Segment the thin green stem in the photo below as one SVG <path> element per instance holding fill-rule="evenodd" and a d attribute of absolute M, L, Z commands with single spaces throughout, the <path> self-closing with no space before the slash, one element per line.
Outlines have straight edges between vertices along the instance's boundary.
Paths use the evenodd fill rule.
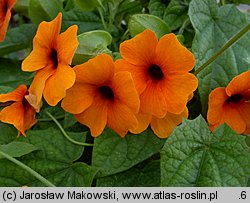
<path fill-rule="evenodd" d="M 103 10 L 104 8 L 104 7 L 101 1 L 99 0 L 97 0 L 97 1 L 101 7 Z"/>
<path fill-rule="evenodd" d="M 101 20 L 105 30 L 108 31 L 108 27 L 107 26 L 104 18 L 103 13 L 100 7 L 99 6 L 98 10 Z"/>
<path fill-rule="evenodd" d="M 108 3 L 109 11 L 109 27 L 110 29 L 113 23 L 113 8 L 111 3 Z"/>
<path fill-rule="evenodd" d="M 221 5 L 226 5 L 226 0 L 221 0 Z"/>
<path fill-rule="evenodd" d="M 182 35 L 186 27 L 190 25 L 191 23 L 190 19 L 188 18 L 187 18 L 182 25 L 178 32 L 179 35 Z"/>
<path fill-rule="evenodd" d="M 40 122 L 48 122 L 53 120 L 50 118 L 41 118 L 37 120 Z M 57 120 L 62 119 L 66 116 L 65 115 L 60 115 L 62 116 L 53 117 Z"/>
<path fill-rule="evenodd" d="M 0 154 L 7 159 L 12 162 L 19 166 L 28 172 L 35 177 L 45 185 L 49 187 L 57 187 L 38 173 L 28 166 L 24 164 L 18 160 L 5 153 L 2 151 L 0 151 Z"/>
<path fill-rule="evenodd" d="M 65 137 L 66 138 L 71 142 L 78 145 L 85 146 L 93 146 L 93 144 L 87 143 L 85 143 L 79 142 L 75 140 L 70 137 L 69 136 L 58 121 L 55 119 L 53 115 L 46 110 L 43 111 L 55 122 L 55 123 L 61 131 L 62 133 Z"/>
<path fill-rule="evenodd" d="M 103 14 L 103 8 L 102 10 L 99 6 L 98 10 L 102 23 L 105 30 L 105 31 L 109 32 L 109 29 L 105 21 Z M 115 51 L 118 52 L 118 47 L 115 42 L 113 38 L 112 40 L 112 44 Z"/>
<path fill-rule="evenodd" d="M 129 30 L 127 29 L 122 36 L 120 40 L 122 42 L 127 38 L 129 34 Z"/>
<path fill-rule="evenodd" d="M 116 52 L 120 51 L 119 50 L 118 46 L 117 45 L 114 40 L 113 38 L 112 43 L 115 53 Z"/>
<path fill-rule="evenodd" d="M 194 72 L 195 76 L 196 75 L 206 68 L 206 67 L 214 61 L 227 49 L 233 44 L 246 33 L 250 30 L 250 22 L 248 25 L 243 28 L 237 33 L 229 40 L 227 42 L 223 47 L 219 50 L 209 59 Z"/>

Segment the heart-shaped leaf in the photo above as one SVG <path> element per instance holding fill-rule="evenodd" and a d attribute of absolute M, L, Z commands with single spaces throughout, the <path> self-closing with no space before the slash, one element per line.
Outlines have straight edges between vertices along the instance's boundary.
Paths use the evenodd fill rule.
<path fill-rule="evenodd" d="M 228 126 L 224 125 L 216 129 L 214 133 L 210 132 L 206 122 L 200 115 L 199 117 L 192 121 L 186 120 L 182 124 L 182 125 L 176 128 L 166 143 L 161 152 L 161 182 L 162 186 L 177 186 L 179 187 L 184 186 L 188 187 L 205 186 L 239 186 L 246 187 L 250 172 L 250 158 L 249 149 L 245 141 L 245 137 L 237 134 L 232 130 Z"/>
<path fill-rule="evenodd" d="M 95 167 L 100 169 L 99 177 L 105 176 L 117 173 L 126 170 L 143 161 L 147 159 L 158 152 L 161 148 L 165 142 L 165 139 L 160 139 L 153 134 L 151 130 L 147 130 L 140 134 L 136 135 L 128 134 L 123 138 L 122 138 L 112 130 L 107 128 L 99 137 L 95 138 L 92 159 L 92 165 Z"/>
<path fill-rule="evenodd" d="M 131 15 L 128 25 L 128 27 L 131 35 L 134 36 L 140 33 L 146 29 L 150 29 L 154 31 L 156 34 L 158 38 L 160 38 L 164 35 L 171 32 L 171 30 L 167 24 L 161 19 L 155 16 L 146 14 L 136 14 L 132 16 Z"/>
<path fill-rule="evenodd" d="M 213 55 L 235 34 L 242 28 L 248 24 L 246 15 L 238 10 L 235 5 L 226 5 L 219 8 L 215 0 L 192 0 L 190 4 L 189 15 L 196 32 L 196 36 L 193 42 L 192 50 L 193 50 L 196 60 L 196 69 L 208 60 Z M 203 112 L 205 115 L 207 108 L 208 95 L 213 89 L 220 86 L 225 87 L 233 77 L 249 69 L 250 61 L 249 63 L 250 53 L 250 33 L 247 33 L 238 41 L 221 55 L 203 71 L 198 74 L 199 82 L 199 87 L 198 87 L 203 108 Z"/>
<path fill-rule="evenodd" d="M 25 143 L 29 143 L 39 148 L 40 149 L 18 159 L 22 162 L 27 165 L 57 186 L 91 186 L 92 181 L 97 171 L 90 166 L 79 162 L 74 162 L 79 159 L 83 152 L 84 148 L 83 146 L 76 145 L 68 141 L 61 133 L 61 132 L 53 128 L 50 128 L 46 130 L 31 130 L 27 132 L 27 138 L 21 137 L 17 140 Z M 33 186 L 43 186 L 42 183 L 32 176 L 26 171 L 18 167 L 14 164 L 4 159 L 1 160 L 0 175 L 0 186 L 20 186 L 24 185 Z M 72 138 L 78 141 L 84 142 L 85 138 L 85 133 L 68 133 Z"/>

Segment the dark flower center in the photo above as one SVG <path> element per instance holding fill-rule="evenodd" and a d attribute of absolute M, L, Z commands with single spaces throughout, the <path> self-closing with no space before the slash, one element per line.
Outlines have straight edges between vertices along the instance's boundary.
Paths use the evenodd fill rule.
<path fill-rule="evenodd" d="M 114 94 L 112 89 L 108 86 L 102 86 L 98 88 L 99 93 L 101 93 L 101 95 L 105 98 L 109 100 L 113 100 L 114 98 Z"/>
<path fill-rule="evenodd" d="M 25 109 L 28 104 L 28 101 L 24 98 L 23 97 L 22 103 L 24 107 Z"/>
<path fill-rule="evenodd" d="M 27 105 L 29 105 L 29 103 L 25 97 L 24 95 L 22 102 L 23 105 L 26 110 Z M 29 94 L 28 90 L 25 94 L 25 95 L 29 95 Z"/>
<path fill-rule="evenodd" d="M 243 97 L 241 94 L 235 94 L 233 95 L 226 100 L 226 103 L 236 103 L 240 101 Z"/>
<path fill-rule="evenodd" d="M 156 80 L 158 81 L 163 79 L 164 75 L 164 74 L 161 69 L 158 65 L 152 64 L 154 65 L 151 65 L 148 69 L 148 73 L 152 79 Z"/>
<path fill-rule="evenodd" d="M 0 102 L 0 108 L 3 107 L 9 106 L 14 103 L 16 102 L 13 101 L 9 101 L 5 102 Z"/>
<path fill-rule="evenodd" d="M 58 58 L 57 51 L 54 49 L 52 49 L 52 51 L 50 55 L 50 58 L 53 63 L 54 67 L 56 68 L 58 65 Z"/>
<path fill-rule="evenodd" d="M 8 5 L 6 1 L 0 1 L 0 10 L 3 14 L 4 16 L 6 14 L 8 9 Z"/>

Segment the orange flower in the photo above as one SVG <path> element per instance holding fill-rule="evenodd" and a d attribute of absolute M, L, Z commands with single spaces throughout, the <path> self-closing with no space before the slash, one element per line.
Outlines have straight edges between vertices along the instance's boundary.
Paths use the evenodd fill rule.
<path fill-rule="evenodd" d="M 217 88 L 212 91 L 209 96 L 208 109 L 207 119 L 210 125 L 210 129 L 213 130 L 224 123 L 225 123 L 229 126 L 235 131 L 239 134 L 250 134 L 250 69 L 249 71 L 244 72 L 232 79 L 226 88 L 222 87 Z"/>
<path fill-rule="evenodd" d="M 49 105 L 54 106 L 66 95 L 66 90 L 73 86 L 75 79 L 75 73 L 69 64 L 71 64 L 74 53 L 78 45 L 77 36 L 77 26 L 75 25 L 70 27 L 63 33 L 59 34 L 61 27 L 62 15 L 60 12 L 57 17 L 53 21 L 49 22 L 42 22 L 39 26 L 35 37 L 33 41 L 33 50 L 27 58 L 23 61 L 22 66 L 22 71 L 36 71 L 36 74 L 32 83 L 29 90 L 31 94 L 35 95 L 37 98 L 37 103 L 39 103 L 43 95 L 45 99 Z"/>
<path fill-rule="evenodd" d="M 198 82 L 197 78 L 192 74 L 188 73 L 193 67 L 195 63 L 195 59 L 192 53 L 187 49 L 181 45 L 174 34 L 168 34 L 164 36 L 158 41 L 154 32 L 150 30 L 146 30 L 133 38 L 124 42 L 120 46 L 120 51 L 123 59 L 117 60 L 116 64 L 119 70 L 127 71 L 131 72 L 135 85 L 140 97 L 140 109 L 141 113 L 152 115 L 161 118 L 165 117 L 168 112 L 174 114 L 180 114 L 185 110 L 189 95 L 197 88 Z"/>
<path fill-rule="evenodd" d="M 26 98 L 30 96 L 26 86 L 24 85 L 20 85 L 17 89 L 9 93 L 5 94 L 0 94 L 0 106 L 4 106 L 4 109 L 0 111 L 0 121 L 14 125 L 17 130 L 23 135 L 26 136 L 25 131 L 31 128 L 37 121 L 35 118 L 36 111 L 35 110 L 29 103 Z"/>
<path fill-rule="evenodd" d="M 173 131 L 175 127 L 181 123 L 183 118 L 188 118 L 188 110 L 186 107 L 185 110 L 179 114 L 174 114 L 167 112 L 167 113 L 164 118 L 158 118 L 158 117 L 147 114 L 140 113 L 136 115 L 138 121 L 138 125 L 136 128 L 128 130 L 131 132 L 135 134 L 138 134 L 144 131 L 149 125 L 150 124 L 152 131 L 153 129 L 154 134 L 158 136 L 160 138 L 166 138 L 170 136 Z"/>
<path fill-rule="evenodd" d="M 198 81 L 196 77 L 188 72 L 193 68 L 195 61 L 193 54 L 187 49 L 181 45 L 174 34 L 168 34 L 162 37 L 159 42 L 154 32 L 150 30 L 146 30 L 141 33 L 132 39 L 124 42 L 120 46 L 120 51 L 123 59 L 117 60 L 116 63 L 118 70 L 131 72 L 137 90 L 140 98 L 140 112 L 136 115 L 138 120 L 138 127 L 130 130 L 130 132 L 138 134 L 146 129 L 149 124 L 156 135 L 161 138 L 165 138 L 169 136 L 175 127 L 182 122 L 182 118 L 188 118 L 188 111 L 186 107 L 187 102 L 190 96 L 197 87 Z"/>
<path fill-rule="evenodd" d="M 14 5 L 16 2 L 16 0 L 0 0 L 0 42 L 4 41 L 5 36 L 7 31 L 8 26 L 11 16 L 11 10 Z"/>
<path fill-rule="evenodd" d="M 79 122 L 89 127 L 91 131 L 92 136 L 96 137 L 102 133 L 106 124 L 123 138 L 130 128 L 135 128 L 137 125 L 137 120 L 134 114 L 138 112 L 139 108 L 139 99 L 130 73 L 125 71 L 117 72 L 115 69 L 114 63 L 111 57 L 106 54 L 101 54 L 83 64 L 75 66 L 74 70 L 76 73 L 76 81 L 72 88 L 68 89 L 66 96 L 61 103 L 64 110 L 72 113 Z"/>

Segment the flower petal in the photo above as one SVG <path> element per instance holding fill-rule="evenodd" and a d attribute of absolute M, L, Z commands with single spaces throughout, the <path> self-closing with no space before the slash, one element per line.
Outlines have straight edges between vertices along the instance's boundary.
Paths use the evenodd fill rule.
<path fill-rule="evenodd" d="M 148 29 L 146 29 L 141 33 L 137 35 L 133 38 L 129 40 L 123 42 L 120 46 L 120 52 L 123 58 L 130 63 L 135 65 L 142 66 L 147 66 L 152 65 L 153 61 L 155 57 L 155 51 L 158 41 L 157 37 L 154 32 Z"/>
<path fill-rule="evenodd" d="M 210 125 L 214 125 L 221 122 L 222 117 L 223 113 L 223 108 L 225 101 L 229 98 L 226 93 L 225 88 L 222 87 L 214 89 L 211 93 L 210 92 L 208 103 L 208 108 L 207 119 Z"/>
<path fill-rule="evenodd" d="M 146 72 L 145 67 L 142 67 L 133 65 L 122 59 L 120 59 L 115 62 L 115 69 L 117 72 L 120 71 L 126 71 L 130 72 L 132 76 L 134 81 L 135 87 L 139 95 L 145 90 L 147 85 L 148 77 L 146 77 L 145 70 Z"/>
<path fill-rule="evenodd" d="M 53 75 L 56 70 L 51 66 L 49 66 L 45 68 L 37 71 L 35 76 L 29 89 L 30 94 L 35 95 L 37 98 L 37 104 L 39 104 L 40 103 L 47 79 L 52 75 Z"/>
<path fill-rule="evenodd" d="M 59 34 L 61 28 L 62 14 L 63 13 L 59 13 L 56 18 L 49 22 L 46 22 L 44 21 L 39 24 L 36 35 L 34 38 L 33 43 L 33 49 L 40 49 L 41 47 L 46 48 L 49 50 L 52 48 L 55 48 L 56 45 L 56 41 Z"/>
<path fill-rule="evenodd" d="M 9 9 L 11 10 L 16 2 L 16 0 L 7 0 L 8 8 Z"/>
<path fill-rule="evenodd" d="M 49 51 L 45 48 L 41 47 L 41 48 L 33 50 L 23 61 L 22 64 L 22 69 L 23 71 L 27 71 L 31 72 L 44 68 L 49 65 Z"/>
<path fill-rule="evenodd" d="M 117 97 L 126 105 L 135 113 L 136 113 L 139 111 L 140 103 L 139 97 L 135 88 L 132 77 L 130 73 L 125 71 L 120 71 L 122 72 L 117 72 L 114 76 L 113 82 L 112 84 L 113 90 L 114 88 L 115 97 Z"/>
<path fill-rule="evenodd" d="M 100 54 L 87 62 L 80 65 L 78 65 L 74 67 L 74 71 L 76 72 L 76 82 L 87 83 L 89 84 L 100 85 L 111 81 L 114 75 L 114 64 L 113 60 L 110 55 L 104 54 Z"/>
<path fill-rule="evenodd" d="M 92 103 L 95 95 L 96 87 L 92 85 L 80 83 L 75 83 L 71 88 L 66 91 L 66 97 L 63 99 L 62 104 L 62 108 L 66 111 L 75 114 L 79 114 L 81 113 L 89 107 Z"/>
<path fill-rule="evenodd" d="M 249 101 L 247 102 L 242 102 L 242 103 L 238 108 L 238 110 L 241 116 L 244 120 L 246 124 L 246 128 L 244 132 L 242 133 L 245 134 L 250 134 L 250 103 Z"/>
<path fill-rule="evenodd" d="M 107 125 L 122 137 L 124 137 L 127 133 L 129 129 L 135 129 L 138 124 L 137 120 L 134 114 L 129 107 L 119 101 L 114 101 L 114 103 L 109 105 L 108 108 L 108 116 Z"/>
<path fill-rule="evenodd" d="M 245 72 L 244 72 L 237 76 L 232 79 L 226 88 L 226 92 L 228 96 L 232 96 L 231 95 L 240 93 L 245 94 L 243 93 L 250 89 L 250 70 L 249 70 Z"/>
<path fill-rule="evenodd" d="M 4 41 L 5 37 L 8 27 L 11 16 L 11 14 L 10 10 L 7 10 L 7 12 L 3 22 L 2 23 L 1 25 L 0 23 L 0 42 Z"/>
<path fill-rule="evenodd" d="M 166 138 L 170 136 L 175 127 L 181 123 L 183 118 L 187 118 L 188 116 L 188 110 L 186 107 L 185 110 L 180 114 L 173 114 L 168 112 L 164 118 L 158 118 L 153 116 L 152 119 L 151 123 L 151 127 L 155 134 L 160 138 Z"/>
<path fill-rule="evenodd" d="M 190 95 L 194 91 L 195 91 L 198 85 L 198 81 L 196 77 L 192 74 L 186 73 L 188 74 L 175 74 L 167 76 L 166 82 L 162 89 L 163 93 L 166 88 L 165 97 L 168 107 L 168 112 L 175 114 L 180 114 L 185 108 Z"/>
<path fill-rule="evenodd" d="M 163 68 L 162 69 L 168 73 L 175 72 L 186 72 L 192 70 L 195 64 L 195 59 L 192 53 L 185 47 L 180 43 L 175 35 L 171 33 L 171 34 L 164 35 L 160 40 L 156 48 L 157 65 L 158 65 Z"/>
<path fill-rule="evenodd" d="M 27 92 L 27 87 L 24 85 L 20 85 L 18 88 L 13 91 L 6 94 L 0 94 L 0 102 L 16 101 L 22 101 L 24 96 Z"/>
<path fill-rule="evenodd" d="M 135 115 L 137 119 L 138 123 L 137 127 L 133 129 L 129 129 L 130 132 L 135 134 L 139 134 L 144 131 L 146 130 L 150 123 L 152 119 L 152 115 L 146 114 L 144 114 L 140 112 L 137 114 L 135 114 Z"/>
<path fill-rule="evenodd" d="M 27 94 L 29 95 L 25 95 L 25 99 L 26 99 L 30 106 L 32 106 L 32 108 L 34 108 L 37 113 L 39 113 L 42 106 L 43 105 L 42 100 L 38 103 L 37 102 L 37 96 L 32 94 Z"/>
<path fill-rule="evenodd" d="M 107 122 L 107 113 L 108 103 L 99 96 L 97 96 L 90 107 L 83 112 L 84 113 L 74 115 L 77 120 L 81 123 L 89 127 L 91 132 L 92 137 L 96 137 L 100 135 L 104 129 Z"/>
<path fill-rule="evenodd" d="M 37 121 L 35 117 L 36 116 L 36 112 L 34 108 L 31 105 L 27 104 L 26 104 L 24 116 L 24 129 L 25 131 L 29 129 L 34 125 L 38 122 Z"/>
<path fill-rule="evenodd" d="M 242 133 L 244 132 L 246 128 L 246 124 L 239 111 L 240 107 L 238 103 L 234 104 L 234 103 L 227 104 L 226 101 L 229 97 L 226 93 L 225 88 L 220 87 L 222 88 L 217 88 L 212 91 L 209 96 L 209 101 L 208 106 L 209 104 L 207 118 L 210 125 L 210 128 L 212 131 L 224 123 L 226 123 L 234 130 L 238 133 Z"/>
<path fill-rule="evenodd" d="M 66 93 L 66 90 L 73 86 L 73 85 L 75 81 L 75 73 L 73 69 L 68 65 L 63 64 L 59 64 L 56 70 L 52 76 L 47 79 L 44 90 L 43 94 L 46 101 L 50 106 L 55 106 L 61 99 L 65 97 Z"/>
<path fill-rule="evenodd" d="M 238 107 L 235 105 L 224 105 L 224 109 L 222 122 L 224 120 L 231 128 L 239 134 L 242 134 L 246 129 L 246 123 L 241 114 L 239 110 L 240 107 Z"/>
<path fill-rule="evenodd" d="M 74 26 L 69 27 L 66 31 L 60 34 L 57 39 L 57 49 L 59 62 L 62 62 L 67 64 L 71 64 L 72 60 L 73 57 L 78 45 L 77 36 L 77 29 L 78 29 L 77 25 L 72 25 Z"/>
<path fill-rule="evenodd" d="M 161 85 L 159 83 L 149 82 L 145 90 L 140 96 L 140 100 L 141 104 L 140 109 L 141 112 L 146 114 L 150 114 L 155 116 L 161 118 L 165 116 L 167 112 L 167 104 L 165 99 L 164 94 L 162 91 Z"/>
<path fill-rule="evenodd" d="M 24 135 L 25 135 L 24 120 L 24 108 L 22 104 L 23 103 L 19 101 L 14 103 L 9 106 L 5 107 L 0 113 L 0 121 L 14 125 L 14 127 Z"/>

